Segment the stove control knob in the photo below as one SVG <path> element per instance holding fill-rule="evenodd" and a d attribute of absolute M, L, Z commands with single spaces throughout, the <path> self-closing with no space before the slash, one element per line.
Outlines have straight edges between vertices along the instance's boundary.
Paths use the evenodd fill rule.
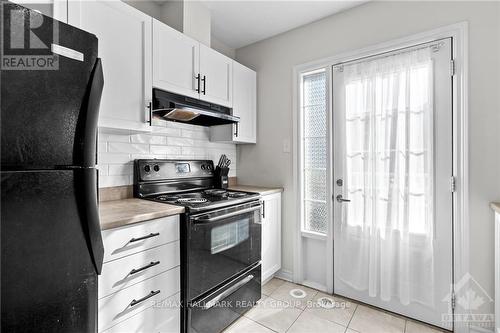
<path fill-rule="evenodd" d="M 157 165 L 153 165 L 155 166 L 153 168 L 155 172 L 158 172 L 160 169 L 161 168 Z"/>
<path fill-rule="evenodd" d="M 144 167 L 144 171 L 146 172 L 150 172 L 151 171 L 151 167 L 149 165 L 145 165 Z"/>
<path fill-rule="evenodd" d="M 206 166 L 205 165 L 201 165 L 201 169 L 204 170 L 206 169 Z"/>

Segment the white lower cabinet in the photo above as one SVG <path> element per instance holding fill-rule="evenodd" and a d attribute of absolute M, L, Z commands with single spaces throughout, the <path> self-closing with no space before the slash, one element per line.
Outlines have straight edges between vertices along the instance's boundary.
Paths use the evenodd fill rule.
<path fill-rule="evenodd" d="M 179 302 L 180 284 L 179 216 L 170 216 L 118 228 L 106 230 L 102 232 L 105 251 L 105 262 L 99 279 L 98 306 L 98 332 L 179 332 L 180 322 L 180 306 Z"/>
<path fill-rule="evenodd" d="M 281 267 L 281 193 L 274 193 L 272 194 L 262 196 L 263 205 L 262 224 L 262 280 L 263 282 L 271 278 Z"/>

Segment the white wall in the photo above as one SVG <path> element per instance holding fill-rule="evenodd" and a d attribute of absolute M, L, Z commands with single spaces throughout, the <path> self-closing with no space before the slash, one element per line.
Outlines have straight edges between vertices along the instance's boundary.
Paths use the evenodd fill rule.
<path fill-rule="evenodd" d="M 471 273 L 489 294 L 493 296 L 493 215 L 488 206 L 488 202 L 500 199 L 500 8 L 499 2 L 371 2 L 277 36 L 237 50 L 236 60 L 258 71 L 258 144 L 238 146 L 238 180 L 243 183 L 262 185 L 279 185 L 285 188 L 283 199 L 283 239 L 282 243 L 283 269 L 291 271 L 293 267 L 293 236 L 296 223 L 292 173 L 292 154 L 283 152 L 283 139 L 292 142 L 292 67 L 296 65 L 447 25 L 463 21 L 469 21 L 470 45 L 470 122 L 469 126 L 470 144 L 470 206 L 471 226 L 470 233 L 471 257 L 470 261 Z"/>
<path fill-rule="evenodd" d="M 159 127 L 153 128 L 154 132 L 150 134 L 121 134 L 105 132 L 99 132 L 98 145 L 99 187 L 109 187 L 133 184 L 133 160 L 145 158 L 174 159 L 212 159 L 216 164 L 221 154 L 226 154 L 232 161 L 229 176 L 236 176 L 237 167 L 236 154 L 236 144 L 230 144 L 210 142 L 209 137 L 210 133 L 208 127 L 190 125 L 171 122 L 160 121 L 156 123 Z"/>
<path fill-rule="evenodd" d="M 160 5 L 159 5 L 161 13 L 161 21 L 166 24 L 175 29 L 183 33 L 184 21 L 184 1 L 165 1 Z"/>
<path fill-rule="evenodd" d="M 211 14 L 209 9 L 204 5 L 200 2 L 194 1 L 184 1 L 183 33 L 195 39 L 209 47 L 210 47 L 211 43 Z"/>
<path fill-rule="evenodd" d="M 211 40 L 211 48 L 233 59 L 235 59 L 236 54 L 236 50 L 228 46 L 218 39 L 212 35 Z"/>
<path fill-rule="evenodd" d="M 160 5 L 156 2 L 152 1 L 140 0 L 121 0 L 131 6 L 148 15 L 155 18 L 155 19 L 162 20 L 161 11 L 161 5 Z"/>

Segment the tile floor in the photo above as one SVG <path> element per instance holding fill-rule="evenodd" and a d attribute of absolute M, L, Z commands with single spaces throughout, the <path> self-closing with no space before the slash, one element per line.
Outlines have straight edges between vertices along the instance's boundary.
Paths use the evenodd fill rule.
<path fill-rule="evenodd" d="M 236 322 L 226 329 L 223 333 L 271 333 L 275 332 L 282 333 L 286 332 L 295 333 L 320 333 L 324 332 L 339 333 L 440 333 L 449 331 L 441 331 L 431 327 L 360 304 L 338 297 L 325 294 L 316 290 L 274 278 L 262 287 L 262 299 L 257 305 Z M 290 295 L 290 292 L 302 293 L 293 289 L 299 289 L 303 291 L 300 298 L 296 298 Z M 336 304 L 328 303 L 324 306 L 320 306 L 321 302 L 325 305 L 323 297 L 333 300 Z"/>

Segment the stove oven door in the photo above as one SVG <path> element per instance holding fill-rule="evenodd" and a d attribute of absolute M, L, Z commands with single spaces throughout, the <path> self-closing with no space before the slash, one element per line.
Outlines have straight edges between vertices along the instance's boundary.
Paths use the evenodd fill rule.
<path fill-rule="evenodd" d="M 261 257 L 261 204 L 257 201 L 190 216 L 188 231 L 188 299 L 191 300 L 226 282 L 249 267 L 260 261 Z"/>

